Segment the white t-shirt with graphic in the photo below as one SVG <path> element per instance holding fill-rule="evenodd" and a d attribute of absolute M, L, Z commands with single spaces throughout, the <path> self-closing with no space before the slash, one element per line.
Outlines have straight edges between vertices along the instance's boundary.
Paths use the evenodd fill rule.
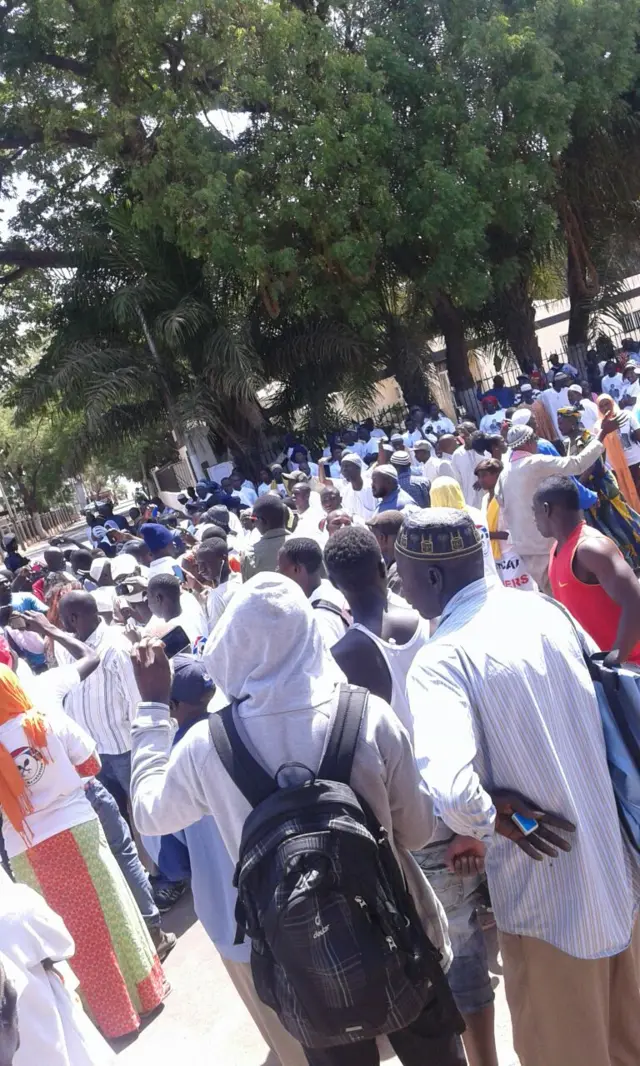
<path fill-rule="evenodd" d="M 627 409 L 621 412 L 623 418 L 623 422 L 619 432 L 627 463 L 630 466 L 640 463 L 640 444 L 632 438 L 631 434 L 640 428 L 640 421 L 635 411 Z"/>
<path fill-rule="evenodd" d="M 47 729 L 47 753 L 31 746 L 22 726 L 23 715 L 12 719 L 0 726 L 0 742 L 11 755 L 23 778 L 33 812 L 27 816 L 25 824 L 30 831 L 29 846 L 34 846 L 61 832 L 94 819 L 95 814 L 85 794 L 83 781 L 75 768 L 88 760 L 96 751 L 95 743 L 85 730 L 61 711 L 52 709 L 46 713 Z M 22 837 L 4 816 L 3 832 L 7 853 L 10 858 L 25 851 L 27 847 Z"/>

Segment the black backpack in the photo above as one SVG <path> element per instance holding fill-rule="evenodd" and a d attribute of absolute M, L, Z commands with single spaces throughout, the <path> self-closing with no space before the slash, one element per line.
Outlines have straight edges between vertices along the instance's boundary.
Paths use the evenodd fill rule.
<path fill-rule="evenodd" d="M 317 775 L 301 786 L 278 787 L 282 766 L 273 780 L 250 753 L 240 738 L 231 706 L 209 716 L 211 737 L 225 769 L 253 808 L 244 825 L 234 883 L 238 891 L 236 944 L 251 937 L 253 978 L 260 999 L 276 1012 L 285 1028 L 306 1047 L 324 1047 L 356 1042 L 407 1027 L 431 1004 L 436 1035 L 462 1031 L 463 1026 L 440 965 L 440 955 L 424 931 L 385 830 L 364 801 L 349 786 L 354 753 L 368 698 L 366 690 L 343 685 L 325 756 Z"/>

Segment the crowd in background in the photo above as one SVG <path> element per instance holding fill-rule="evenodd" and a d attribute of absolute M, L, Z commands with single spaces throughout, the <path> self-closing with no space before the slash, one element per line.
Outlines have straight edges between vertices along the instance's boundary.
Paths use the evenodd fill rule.
<path fill-rule="evenodd" d="M 5 872 L 0 881 L 0 1004 L 6 1018 L 0 1062 L 73 1066 L 110 1061 L 109 1041 L 135 1032 L 161 1005 L 170 989 L 161 965 L 177 942 L 161 918 L 190 889 L 198 916 L 258 1028 L 284 1066 L 370 1066 L 378 1062 L 375 1037 L 385 1031 L 406 1066 L 497 1066 L 492 985 L 480 913 L 495 914 L 516 1047 L 522 1066 L 630 1066 L 640 1060 L 640 965 L 634 931 L 638 900 L 638 855 L 621 826 L 612 787 L 598 704 L 583 652 L 605 652 L 610 668 L 640 661 L 640 357 L 628 350 L 589 367 L 589 380 L 555 357 L 547 374 L 522 375 L 513 389 L 499 375 L 481 396 L 482 418 L 429 403 L 407 410 L 402 425 L 348 424 L 317 449 L 290 433 L 275 464 L 253 471 L 242 456 L 221 484 L 204 478 L 169 504 L 142 494 L 124 515 L 106 500 L 88 511 L 85 531 L 53 539 L 38 562 L 29 561 L 9 534 L 0 579 L 0 802 Z M 385 992 L 397 1014 L 320 1040 L 299 1003 L 290 1017 L 282 984 L 294 979 L 278 957 L 263 984 L 256 976 L 256 943 L 271 944 L 260 919 L 245 942 L 237 942 L 235 870 L 251 805 L 214 740 L 210 716 L 219 711 L 261 777 L 295 788 L 287 767 L 317 773 L 347 684 L 366 691 L 353 747 L 350 784 L 384 830 L 410 895 L 416 941 L 425 933 L 448 981 L 415 985 L 412 1017 L 396 1006 L 409 969 Z M 327 1001 L 356 995 L 334 957 L 325 974 Z M 326 932 L 318 914 L 308 964 Z M 73 968 L 73 982 L 60 986 L 57 964 Z"/>

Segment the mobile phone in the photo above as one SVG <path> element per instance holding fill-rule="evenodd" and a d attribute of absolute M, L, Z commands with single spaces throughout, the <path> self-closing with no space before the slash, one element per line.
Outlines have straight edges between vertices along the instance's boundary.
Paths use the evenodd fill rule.
<path fill-rule="evenodd" d="M 529 818 L 518 813 L 514 813 L 510 816 L 512 820 L 525 836 L 529 836 L 537 829 L 539 824 L 537 820 Z"/>
<path fill-rule="evenodd" d="M 191 642 L 188 636 L 182 627 L 178 626 L 161 638 L 164 645 L 166 656 L 170 659 L 179 653 L 191 650 Z"/>
<path fill-rule="evenodd" d="M 120 582 L 115 585 L 115 591 L 117 596 L 127 597 L 142 589 L 127 582 Z"/>

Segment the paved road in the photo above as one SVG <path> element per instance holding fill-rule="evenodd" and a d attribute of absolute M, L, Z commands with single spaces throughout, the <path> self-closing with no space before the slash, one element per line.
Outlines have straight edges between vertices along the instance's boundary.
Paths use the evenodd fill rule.
<path fill-rule="evenodd" d="M 179 943 L 167 961 L 165 968 L 173 989 L 161 1013 L 128 1046 L 117 1048 L 117 1066 L 257 1066 L 280 1066 L 260 1036 L 231 983 L 217 953 L 193 914 L 190 900 L 182 900 L 165 919 L 165 926 L 179 934 Z M 500 1066 L 519 1066 L 511 1041 L 511 1029 L 501 979 L 496 975 L 497 1013 L 497 1029 Z M 399 1066 L 389 1047 L 384 1066 Z M 492 973 L 501 973 L 493 951 Z"/>

